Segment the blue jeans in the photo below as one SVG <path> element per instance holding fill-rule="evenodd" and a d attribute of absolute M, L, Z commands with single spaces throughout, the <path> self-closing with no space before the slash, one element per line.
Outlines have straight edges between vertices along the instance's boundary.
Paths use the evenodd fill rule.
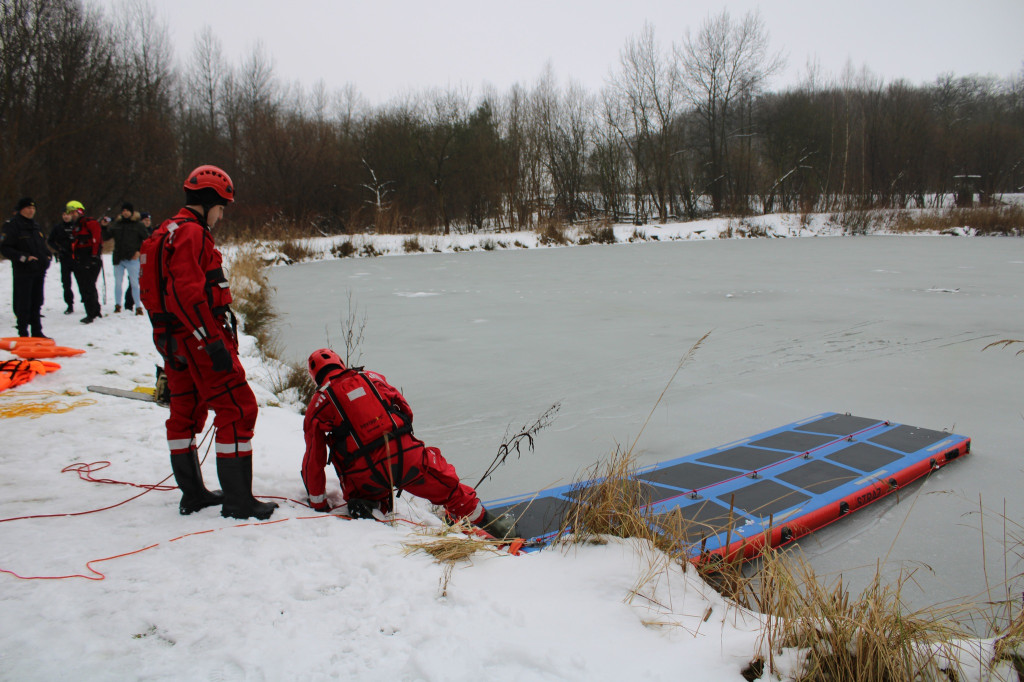
<path fill-rule="evenodd" d="M 139 292 L 139 276 L 140 264 L 138 259 L 133 260 L 123 260 L 114 265 L 114 299 L 117 304 L 123 300 L 122 295 L 122 285 L 124 272 L 127 272 L 133 298 L 137 307 L 141 307 Z"/>

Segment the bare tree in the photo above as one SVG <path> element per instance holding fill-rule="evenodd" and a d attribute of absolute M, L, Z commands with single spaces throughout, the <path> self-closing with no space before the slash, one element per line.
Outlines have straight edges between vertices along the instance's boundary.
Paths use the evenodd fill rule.
<path fill-rule="evenodd" d="M 533 104 L 544 150 L 544 162 L 554 194 L 555 211 L 564 219 L 574 222 L 583 207 L 582 200 L 586 160 L 590 145 L 590 139 L 592 100 L 579 84 L 570 84 L 563 94 L 558 87 L 549 65 L 533 93 Z"/>
<path fill-rule="evenodd" d="M 419 104 L 420 130 L 417 136 L 417 156 L 435 197 L 437 215 L 444 229 L 444 234 L 450 234 L 453 216 L 449 202 L 453 173 L 457 168 L 452 159 L 452 151 L 460 126 L 464 125 L 467 115 L 469 95 L 465 92 L 450 89 L 429 93 Z"/>
<path fill-rule="evenodd" d="M 769 78 L 783 67 L 784 61 L 780 53 L 769 53 L 769 35 L 758 12 L 748 12 L 740 22 L 734 22 L 726 9 L 720 15 L 707 18 L 696 35 L 687 34 L 682 44 L 673 48 L 685 85 L 685 92 L 703 124 L 708 158 L 708 189 L 711 193 L 713 210 L 722 210 L 730 140 L 734 134 L 730 127 L 735 123 L 733 115 L 738 102 L 757 94 Z"/>
<path fill-rule="evenodd" d="M 193 49 L 186 68 L 185 81 L 186 95 L 191 109 L 199 114 L 201 123 L 210 135 L 216 135 L 220 130 L 219 106 L 224 95 L 223 89 L 229 70 L 220 40 L 215 36 L 211 27 L 207 24 L 194 39 Z"/>
<path fill-rule="evenodd" d="M 607 124 L 616 130 L 632 156 L 636 174 L 636 201 L 639 209 L 642 193 L 650 198 L 661 221 L 667 220 L 670 210 L 670 184 L 673 159 L 681 150 L 682 143 L 678 122 L 682 106 L 677 68 L 663 53 L 655 38 L 653 25 L 646 23 L 640 35 L 629 38 L 620 54 L 619 69 L 610 80 L 605 92 L 604 113 Z"/>

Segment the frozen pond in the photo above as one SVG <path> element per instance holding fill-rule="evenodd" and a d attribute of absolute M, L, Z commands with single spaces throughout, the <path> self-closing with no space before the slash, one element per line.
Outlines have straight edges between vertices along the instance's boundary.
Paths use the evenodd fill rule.
<path fill-rule="evenodd" d="M 999 238 L 861 237 L 654 243 L 338 260 L 274 269 L 280 337 L 287 358 L 297 361 L 329 341 L 338 349 L 349 297 L 366 320 L 361 362 L 403 389 L 416 413 L 416 435 L 441 448 L 466 482 L 474 485 L 494 455 L 508 426 L 516 429 L 559 400 L 563 406 L 555 424 L 539 434 L 536 451 L 509 463 L 479 488 L 487 500 L 571 482 L 587 467 L 633 441 L 685 352 L 708 330 L 712 334 L 671 385 L 636 447 L 642 466 L 712 447 L 825 411 L 845 412 L 934 429 L 947 429 L 972 437 L 972 454 L 905 491 L 877 503 L 801 542 L 820 575 L 842 574 L 858 588 L 880 559 L 890 572 L 918 569 L 902 596 L 912 605 L 1006 598 L 1005 577 L 1020 574 L 1024 518 L 1021 378 L 1024 345 L 981 352 L 987 343 L 1007 338 L 1024 339 L 1024 240 Z M 1009 594 L 1021 595 L 1020 580 Z"/>

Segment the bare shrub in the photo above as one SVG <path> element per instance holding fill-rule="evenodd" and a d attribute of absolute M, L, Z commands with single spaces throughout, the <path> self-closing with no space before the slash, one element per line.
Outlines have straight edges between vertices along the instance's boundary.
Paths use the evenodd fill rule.
<path fill-rule="evenodd" d="M 565 226 L 557 220 L 552 218 L 547 218 L 538 222 L 539 242 L 544 245 L 566 245 L 569 241 L 565 232 Z"/>
<path fill-rule="evenodd" d="M 343 258 L 354 256 L 356 253 L 356 248 L 349 238 L 334 245 L 331 249 L 331 254 L 336 257 Z"/>
<path fill-rule="evenodd" d="M 850 235 L 864 235 L 873 230 L 884 229 L 893 225 L 895 219 L 891 211 L 849 209 L 832 215 L 831 220 L 842 228 L 844 233 Z"/>
<path fill-rule="evenodd" d="M 230 282 L 233 298 L 232 308 L 241 316 L 243 331 L 256 338 L 257 342 L 261 349 L 272 344 L 272 325 L 276 316 L 271 303 L 273 291 L 265 274 L 263 261 L 256 249 L 246 247 L 239 250 L 234 259 L 229 270 Z"/>
<path fill-rule="evenodd" d="M 284 241 L 279 244 L 278 248 L 283 255 L 287 258 L 289 263 L 301 262 L 314 259 L 319 256 L 319 252 L 314 249 L 304 240 L 297 240 L 293 239 Z"/>
<path fill-rule="evenodd" d="M 584 236 L 578 241 L 582 245 L 594 243 L 605 244 L 613 244 L 617 242 L 614 230 L 611 224 L 605 223 L 598 225 L 591 225 L 587 226 Z"/>
<path fill-rule="evenodd" d="M 403 242 L 403 249 L 405 253 L 411 253 L 424 252 L 425 250 L 419 241 L 418 237 L 414 236 L 415 237 L 406 238 Z"/>
<path fill-rule="evenodd" d="M 1024 207 L 1016 205 L 970 208 L 955 208 L 945 211 L 932 211 L 913 213 L 902 211 L 898 213 L 893 230 L 904 233 L 923 232 L 947 232 L 957 228 L 971 228 L 981 235 L 1019 236 L 1024 233 Z"/>

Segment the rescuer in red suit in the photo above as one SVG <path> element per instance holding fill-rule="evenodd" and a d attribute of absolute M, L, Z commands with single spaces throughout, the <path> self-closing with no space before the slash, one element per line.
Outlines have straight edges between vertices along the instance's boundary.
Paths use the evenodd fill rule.
<path fill-rule="evenodd" d="M 94 219 L 84 215 L 85 207 L 81 202 L 73 200 L 66 203 L 66 212 L 72 216 L 72 268 L 87 316 L 79 321 L 84 324 L 90 324 L 96 319 L 102 317 L 96 282 L 103 269 L 101 257 L 102 245 L 101 225 Z"/>
<path fill-rule="evenodd" d="M 223 517 L 269 519 L 277 504 L 257 501 L 252 494 L 252 436 L 259 408 L 238 358 L 235 318 L 229 307 L 232 297 L 211 230 L 222 217 L 227 204 L 234 200 L 234 185 L 225 171 L 211 165 L 196 167 L 184 182 L 186 206 L 159 227 L 141 246 L 140 296 L 152 322 L 154 343 L 164 360 L 170 399 L 170 415 L 165 424 L 172 469 L 182 496 L 178 511 L 184 515 L 221 503 Z M 224 493 L 208 491 L 203 483 L 195 436 L 203 430 L 209 408 L 214 411 L 215 441 L 217 472 Z"/>
<path fill-rule="evenodd" d="M 357 368 L 348 369 L 334 351 L 325 348 L 313 352 L 308 359 L 309 372 L 318 389 L 307 408 L 304 420 L 305 452 L 302 465 L 302 476 L 312 508 L 323 513 L 331 511 L 326 496 L 325 466 L 332 464 L 339 478 L 349 514 L 354 518 L 372 518 L 372 510 L 390 511 L 393 489 L 411 493 L 444 507 L 451 519 L 466 519 L 498 538 L 509 537 L 515 534 L 514 524 L 506 517 L 493 515 L 484 508 L 473 488 L 461 483 L 455 470 L 436 447 L 428 447 L 412 435 L 413 412 L 403 395 L 379 374 Z"/>

